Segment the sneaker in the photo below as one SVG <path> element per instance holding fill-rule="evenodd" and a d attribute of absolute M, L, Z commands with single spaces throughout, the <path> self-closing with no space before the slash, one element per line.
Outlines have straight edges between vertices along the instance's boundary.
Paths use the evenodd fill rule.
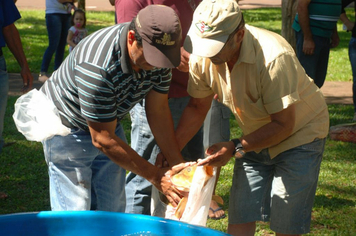
<path fill-rule="evenodd" d="M 354 114 L 353 121 L 355 121 L 356 123 L 356 111 Z"/>
<path fill-rule="evenodd" d="M 46 72 L 40 72 L 39 75 L 38 80 L 43 83 L 47 80 L 48 80 L 48 75 L 47 77 Z"/>

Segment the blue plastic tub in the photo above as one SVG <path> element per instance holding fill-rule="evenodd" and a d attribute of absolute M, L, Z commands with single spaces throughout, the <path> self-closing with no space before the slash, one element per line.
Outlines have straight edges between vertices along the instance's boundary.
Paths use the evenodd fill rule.
<path fill-rule="evenodd" d="M 190 235 L 194 236 L 221 235 L 228 235 L 222 232 L 203 227 L 196 226 L 177 221 L 169 220 L 157 217 L 143 215 L 119 213 L 96 211 L 45 211 L 37 213 L 23 213 L 4 215 L 0 215 L 0 235 L 9 236 L 20 235 L 33 236 L 89 236 L 93 235 L 98 236 L 114 235 L 131 236 L 156 236 L 167 235 L 172 236 L 176 235 L 183 236 Z"/>

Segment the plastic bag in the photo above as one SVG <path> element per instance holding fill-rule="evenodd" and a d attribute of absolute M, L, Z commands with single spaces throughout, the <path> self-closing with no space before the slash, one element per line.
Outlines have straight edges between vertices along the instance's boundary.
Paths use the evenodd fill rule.
<path fill-rule="evenodd" d="M 39 142 L 53 137 L 55 135 L 67 136 L 70 132 L 70 129 L 62 124 L 58 111 L 58 110 L 50 99 L 44 94 L 36 89 L 34 89 L 29 92 L 23 95 L 18 98 L 15 104 L 15 111 L 13 117 L 15 124 L 19 132 L 20 132 L 25 136 L 27 140 L 31 141 L 35 141 Z"/>
<path fill-rule="evenodd" d="M 191 224 L 202 226 L 206 226 L 210 203 L 211 202 L 216 176 L 216 167 L 214 167 L 212 177 L 206 181 L 206 174 L 203 166 L 198 166 L 195 171 L 189 193 L 187 202 L 183 213 L 181 218 L 179 219 L 175 216 L 176 207 L 174 207 L 166 202 L 163 195 L 154 187 L 152 188 L 151 213 L 154 216 L 164 217 L 168 219 L 178 220 Z"/>

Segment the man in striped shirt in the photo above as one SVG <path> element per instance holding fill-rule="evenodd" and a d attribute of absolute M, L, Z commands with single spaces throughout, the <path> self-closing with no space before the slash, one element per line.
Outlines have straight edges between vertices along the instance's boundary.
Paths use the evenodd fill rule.
<path fill-rule="evenodd" d="M 299 0 L 297 8 L 298 12 L 293 23 L 293 28 L 296 33 L 296 52 L 299 60 L 306 72 L 314 81 L 320 89 L 324 83 L 327 72 L 328 63 L 330 48 L 337 47 L 339 43 L 339 38 L 336 25 L 341 13 L 341 0 Z"/>
<path fill-rule="evenodd" d="M 84 210 L 125 211 L 125 169 L 142 176 L 150 181 L 166 195 L 173 205 L 180 201 L 180 195 L 169 181 L 169 175 L 189 164 L 184 164 L 174 167 L 170 170 L 158 168 L 141 158 L 127 143 L 120 121 L 136 103 L 146 98 L 146 111 L 151 129 L 163 154 L 172 166 L 183 162 L 175 136 L 167 98 L 171 77 L 171 68 L 177 67 L 180 62 L 181 26 L 177 15 L 170 7 L 151 5 L 141 10 L 132 22 L 120 24 L 100 30 L 90 35 L 80 42 L 41 89 L 54 103 L 58 109 L 63 124 L 72 129 L 71 134 L 65 137 L 57 136 L 43 142 L 45 156 L 49 169 L 51 206 L 53 210 Z"/>

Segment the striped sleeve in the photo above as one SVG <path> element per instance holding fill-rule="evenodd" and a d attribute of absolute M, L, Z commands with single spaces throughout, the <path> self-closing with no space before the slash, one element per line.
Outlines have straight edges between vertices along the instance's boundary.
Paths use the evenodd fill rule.
<path fill-rule="evenodd" d="M 167 69 L 163 69 L 159 70 L 159 74 L 156 78 L 155 81 L 152 81 L 154 84 L 153 90 L 160 93 L 166 94 L 169 92 L 169 88 L 171 83 L 172 72 L 171 69 L 165 68 Z"/>

